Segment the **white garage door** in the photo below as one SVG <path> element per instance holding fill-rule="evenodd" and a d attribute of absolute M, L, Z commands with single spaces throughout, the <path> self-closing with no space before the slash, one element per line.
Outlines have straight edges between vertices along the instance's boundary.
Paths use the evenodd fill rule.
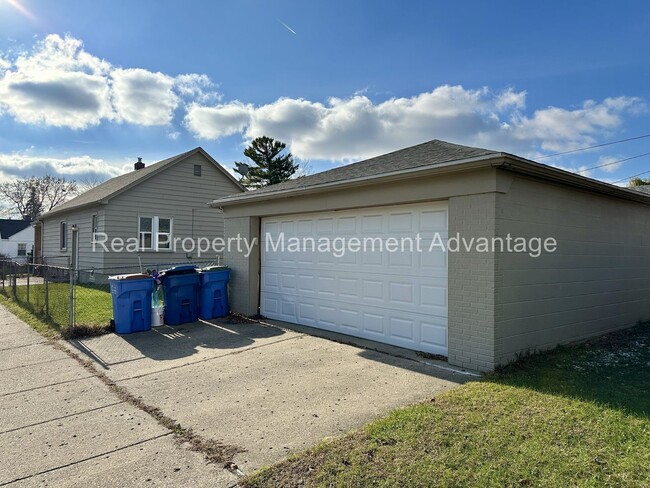
<path fill-rule="evenodd" d="M 447 203 L 426 203 L 263 218 L 262 222 L 261 257 L 261 313 L 270 318 L 324 329 L 435 354 L 447 355 L 447 256 L 440 246 L 430 246 L 436 233 L 447 243 Z M 418 233 L 420 237 L 420 252 L 417 246 Z"/>

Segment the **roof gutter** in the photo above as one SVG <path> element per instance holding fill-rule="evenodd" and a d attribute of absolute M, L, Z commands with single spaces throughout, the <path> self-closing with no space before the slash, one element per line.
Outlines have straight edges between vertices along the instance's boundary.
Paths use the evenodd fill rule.
<path fill-rule="evenodd" d="M 650 194 L 645 193 L 607 183 L 546 165 L 528 160 L 514 155 L 506 154 L 503 162 L 494 166 L 501 169 L 527 175 L 602 194 L 650 205 Z"/>
<path fill-rule="evenodd" d="M 275 199 L 327 192 L 333 189 L 342 189 L 364 185 L 402 180 L 409 178 L 415 175 L 442 174 L 467 171 L 480 168 L 498 165 L 504 162 L 505 153 L 492 153 L 487 155 L 414 168 L 352 179 L 327 183 L 301 188 L 264 192 L 258 194 L 254 191 L 247 193 L 215 200 L 207 205 L 213 208 L 219 208 L 227 206 L 242 205 L 252 202 L 266 201 Z"/>
<path fill-rule="evenodd" d="M 446 174 L 469 171 L 486 167 L 492 167 L 530 176 L 614 197 L 650 205 L 650 195 L 633 190 L 603 182 L 506 153 L 501 152 L 478 157 L 425 166 L 378 175 L 361 177 L 349 180 L 332 182 L 303 188 L 281 190 L 256 194 L 255 191 L 212 201 L 208 206 L 214 208 L 248 204 L 248 203 L 327 192 L 333 189 L 342 189 L 364 185 L 394 181 L 421 175 Z"/>
<path fill-rule="evenodd" d="M 108 203 L 108 198 L 103 200 L 98 200 L 78 205 L 71 208 L 59 209 L 55 208 L 46 213 L 41 215 L 34 220 L 34 222 L 42 221 L 46 218 L 54 217 L 60 214 L 64 214 L 68 212 L 71 212 L 90 207 L 100 205 L 104 205 Z"/>

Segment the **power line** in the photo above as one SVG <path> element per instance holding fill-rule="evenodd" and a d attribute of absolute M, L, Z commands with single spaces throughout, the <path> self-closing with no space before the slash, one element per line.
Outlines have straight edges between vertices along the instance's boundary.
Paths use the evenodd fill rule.
<path fill-rule="evenodd" d="M 607 142 L 591 146 L 576 149 L 562 152 L 555 153 L 548 155 L 542 156 L 535 159 L 539 160 L 544 159 L 561 155 L 573 153 L 606 146 L 627 142 L 641 139 L 650 137 L 650 134 L 643 135 L 634 137 L 620 140 Z"/>
<path fill-rule="evenodd" d="M 616 164 L 635 159 L 650 155 L 650 151 L 645 153 L 634 156 L 618 160 L 606 163 L 596 166 L 576 171 L 574 172 L 578 174 L 595 169 L 596 169 Z"/>
<path fill-rule="evenodd" d="M 622 182 L 637 177 L 650 173 L 650 170 L 649 170 L 641 173 L 630 176 L 613 182 L 610 184 L 614 184 Z"/>

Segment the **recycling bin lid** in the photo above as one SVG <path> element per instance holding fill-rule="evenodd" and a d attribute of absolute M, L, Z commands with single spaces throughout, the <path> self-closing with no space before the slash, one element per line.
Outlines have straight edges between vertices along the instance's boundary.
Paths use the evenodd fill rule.
<path fill-rule="evenodd" d="M 181 266 L 176 266 L 163 271 L 159 274 L 162 276 L 168 276 L 186 274 L 197 273 L 197 267 L 193 265 L 179 265 Z"/>
<path fill-rule="evenodd" d="M 133 274 L 126 274 L 111 276 L 109 276 L 109 280 L 134 280 L 152 278 L 152 277 L 146 274 L 140 273 L 137 273 Z"/>
<path fill-rule="evenodd" d="M 230 269 L 229 267 L 224 265 L 220 266 L 214 265 L 216 266 L 210 266 L 203 268 L 202 268 L 198 271 L 202 272 L 219 271 L 231 270 Z"/>

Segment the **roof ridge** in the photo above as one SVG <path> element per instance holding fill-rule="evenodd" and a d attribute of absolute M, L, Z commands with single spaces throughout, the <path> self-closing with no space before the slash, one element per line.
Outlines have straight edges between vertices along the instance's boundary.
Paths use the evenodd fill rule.
<path fill-rule="evenodd" d="M 148 177 L 162 169 L 189 156 L 194 153 L 201 152 L 207 154 L 200 145 L 192 149 L 158 161 L 139 170 L 132 170 L 109 179 L 65 202 L 39 217 L 39 219 L 65 211 L 74 209 L 83 206 L 99 203 L 103 200 L 110 198 L 116 194 L 136 184 L 146 177 Z M 124 184 L 115 186 L 115 184 L 124 181 Z M 104 191 L 114 185 L 116 188 Z"/>
<path fill-rule="evenodd" d="M 318 186 L 327 183 L 333 183 L 368 176 L 379 176 L 385 173 L 402 169 L 411 169 L 427 165 L 438 164 L 459 160 L 488 155 L 496 155 L 501 153 L 488 149 L 466 146 L 436 139 L 428 141 L 352 163 L 333 168 L 317 173 L 304 176 L 273 185 L 249 191 L 241 195 L 225 197 L 218 200 L 235 200 L 253 198 L 261 194 L 268 194 L 279 191 Z M 389 172 L 385 169 L 390 164 Z"/>

